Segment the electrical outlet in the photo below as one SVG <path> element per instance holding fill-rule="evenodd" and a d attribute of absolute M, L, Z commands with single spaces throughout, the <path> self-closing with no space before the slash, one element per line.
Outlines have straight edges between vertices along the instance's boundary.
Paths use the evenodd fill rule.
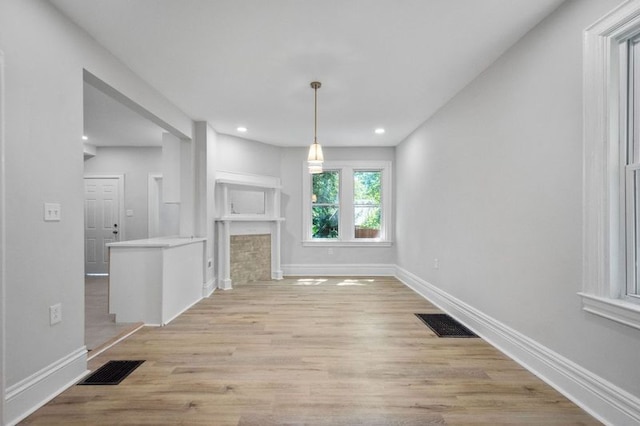
<path fill-rule="evenodd" d="M 433 264 L 433 268 L 435 269 L 439 269 L 439 259 L 435 258 Z"/>
<path fill-rule="evenodd" d="M 328 255 L 333 255 L 334 253 L 333 248 L 328 248 Z"/>
<path fill-rule="evenodd" d="M 61 221 L 61 205 L 58 203 L 44 203 L 44 221 Z"/>
<path fill-rule="evenodd" d="M 62 320 L 62 312 L 61 303 L 59 303 L 49 307 L 50 313 L 50 325 L 53 325 L 61 322 Z"/>

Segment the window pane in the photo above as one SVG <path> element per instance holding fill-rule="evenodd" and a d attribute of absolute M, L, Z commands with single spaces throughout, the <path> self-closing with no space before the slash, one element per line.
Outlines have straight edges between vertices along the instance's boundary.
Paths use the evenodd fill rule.
<path fill-rule="evenodd" d="M 638 167 L 640 160 L 640 44 L 637 39 L 631 43 L 629 67 L 629 85 L 628 89 L 630 100 L 628 105 L 629 134 L 627 144 L 627 168 L 626 195 L 627 208 L 626 212 L 628 216 L 626 221 L 627 245 L 627 295 L 640 295 L 640 270 L 639 266 L 640 242 L 640 198 L 640 175 Z"/>
<path fill-rule="evenodd" d="M 629 142 L 628 151 L 628 164 L 631 164 L 640 162 L 640 74 L 640 43 L 635 40 L 632 44 L 630 53 L 631 57 L 629 73 L 630 73 L 629 83 L 630 85 L 629 90 L 632 101 L 628 107 L 631 109 L 630 114 L 631 127 L 630 132 L 632 137 Z"/>
<path fill-rule="evenodd" d="M 355 227 L 355 238 L 376 238 L 380 237 L 381 208 L 378 206 L 355 206 L 355 213 L 354 217 Z"/>
<path fill-rule="evenodd" d="M 380 233 L 381 223 L 381 209 L 380 205 L 381 197 L 381 171 L 355 171 L 353 175 L 354 179 L 354 223 L 355 227 L 354 232 L 355 238 L 378 238 Z"/>
<path fill-rule="evenodd" d="M 330 206 L 314 206 L 312 208 L 312 238 L 338 238 L 339 232 L 339 211 L 338 207 Z"/>
<path fill-rule="evenodd" d="M 380 171 L 356 171 L 354 174 L 354 205 L 379 205 L 381 193 L 380 189 L 381 173 Z"/>
<path fill-rule="evenodd" d="M 339 171 L 326 171 L 322 173 L 312 175 L 312 191 L 313 189 L 312 202 L 315 204 L 339 204 Z"/>

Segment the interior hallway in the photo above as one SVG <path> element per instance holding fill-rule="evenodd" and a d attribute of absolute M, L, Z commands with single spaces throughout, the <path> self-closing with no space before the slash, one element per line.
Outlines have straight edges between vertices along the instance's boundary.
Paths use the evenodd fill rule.
<path fill-rule="evenodd" d="M 139 327 L 142 324 L 136 323 L 115 323 L 115 315 L 108 313 L 108 276 L 85 276 L 85 342 L 90 357 L 92 356 L 91 352 L 98 350 Z"/>
<path fill-rule="evenodd" d="M 93 371 L 111 359 L 147 360 L 118 386 L 73 386 L 25 420 L 23 424 L 58 425 L 64 424 L 243 425 L 307 424 L 314 425 L 417 425 L 434 424 L 583 425 L 599 423 L 560 394 L 481 339 L 438 339 L 413 313 L 439 312 L 437 308 L 393 278 L 326 279 L 288 278 L 284 280 L 238 285 L 231 291 L 217 291 L 214 297 L 203 300 L 165 327 L 143 329 L 91 360 L 89 366 Z"/>

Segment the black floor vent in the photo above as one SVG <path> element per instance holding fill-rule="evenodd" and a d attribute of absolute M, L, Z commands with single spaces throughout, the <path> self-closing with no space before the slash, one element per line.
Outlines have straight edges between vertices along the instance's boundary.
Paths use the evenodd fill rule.
<path fill-rule="evenodd" d="M 110 361 L 101 367 L 78 384 L 79 385 L 117 385 L 123 380 L 145 361 L 143 360 L 119 360 L 117 361 Z"/>
<path fill-rule="evenodd" d="M 477 337 L 474 333 L 458 322 L 447 314 L 414 314 L 423 322 L 439 337 L 454 337 L 458 338 Z"/>

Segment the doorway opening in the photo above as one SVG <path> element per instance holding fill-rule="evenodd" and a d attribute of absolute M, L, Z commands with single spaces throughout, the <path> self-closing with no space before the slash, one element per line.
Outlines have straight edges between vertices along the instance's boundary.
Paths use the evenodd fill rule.
<path fill-rule="evenodd" d="M 85 70 L 83 78 L 84 144 L 84 169 L 85 267 L 85 344 L 89 352 L 89 359 L 141 327 L 141 323 L 123 323 L 109 310 L 109 253 L 108 244 L 131 240 L 147 239 L 153 236 L 149 232 L 149 187 L 148 182 L 150 174 L 160 176 L 167 159 L 163 159 L 163 134 L 175 132 L 172 127 L 164 123 L 109 85 Z M 161 196 L 151 208 L 168 215 L 170 222 L 180 224 L 179 204 L 163 208 Z M 180 158 L 171 159 L 167 160 L 180 162 Z M 162 229 L 162 222 L 156 228 Z M 185 135 L 175 135 L 181 139 Z"/>
<path fill-rule="evenodd" d="M 122 323 L 117 323 L 114 315 L 109 313 L 108 305 L 109 289 L 108 273 L 109 269 L 109 253 L 106 244 L 126 239 L 121 226 L 124 222 L 124 175 L 85 175 L 84 182 L 85 201 L 84 206 L 85 232 L 85 344 L 88 350 L 95 353 L 115 339 L 127 334 L 138 328 L 138 324 Z"/>
<path fill-rule="evenodd" d="M 179 235 L 180 231 L 180 204 L 174 203 L 165 203 L 163 199 L 163 195 L 162 187 L 163 179 L 161 174 L 154 173 L 150 173 L 148 179 L 148 238 Z"/>

